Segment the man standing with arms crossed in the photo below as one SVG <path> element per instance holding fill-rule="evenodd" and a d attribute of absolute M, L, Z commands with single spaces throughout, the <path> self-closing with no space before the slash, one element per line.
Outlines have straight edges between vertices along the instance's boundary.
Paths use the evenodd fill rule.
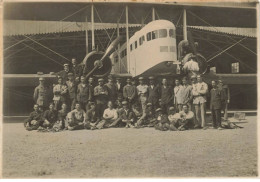
<path fill-rule="evenodd" d="M 200 124 L 196 124 L 194 127 L 194 128 L 198 128 L 203 127 L 204 130 L 207 129 L 206 124 L 205 118 L 206 116 L 206 104 L 207 100 L 206 95 L 208 92 L 208 85 L 204 82 L 203 82 L 201 77 L 199 74 L 197 77 L 197 83 L 196 81 L 193 85 L 192 95 L 193 93 L 193 102 L 195 109 L 196 118 L 198 123 L 201 123 L 201 127 Z M 201 122 L 198 121 L 200 121 L 200 117 L 198 116 L 201 116 Z M 194 80 L 194 77 L 193 78 Z"/>

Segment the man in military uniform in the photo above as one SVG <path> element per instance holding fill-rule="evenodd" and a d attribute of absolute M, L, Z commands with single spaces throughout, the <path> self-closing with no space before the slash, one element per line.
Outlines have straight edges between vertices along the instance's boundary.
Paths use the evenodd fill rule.
<path fill-rule="evenodd" d="M 139 78 L 139 83 L 141 83 L 137 86 L 138 98 L 139 96 L 139 101 L 141 104 L 143 112 L 145 112 L 147 99 L 148 91 L 148 87 L 144 82 L 144 78 L 142 77 Z"/>
<path fill-rule="evenodd" d="M 64 64 L 64 70 L 61 71 L 57 73 L 57 76 L 61 77 L 63 80 L 63 84 L 65 84 L 68 79 L 69 68 L 69 64 Z"/>
<path fill-rule="evenodd" d="M 109 76 L 108 79 L 108 83 L 106 85 L 108 89 L 108 93 L 109 99 L 110 100 L 113 102 L 114 105 L 117 98 L 117 89 L 115 84 L 114 83 L 112 76 Z"/>
<path fill-rule="evenodd" d="M 77 62 L 76 58 L 72 58 L 72 63 L 71 72 L 74 74 L 75 80 L 79 82 L 80 77 L 82 76 L 82 72 L 83 72 L 82 68 Z"/>
<path fill-rule="evenodd" d="M 97 85 L 94 89 L 94 94 L 96 101 L 96 108 L 98 112 L 99 113 L 97 113 L 100 118 L 103 116 L 103 113 L 107 106 L 108 98 L 108 89 L 104 84 L 104 80 L 105 79 L 102 78 L 98 79 L 98 87 Z"/>
<path fill-rule="evenodd" d="M 164 78 L 162 81 L 162 85 L 160 90 L 161 96 L 161 108 L 163 113 L 167 114 L 168 112 L 169 107 L 173 105 L 174 93 L 173 89 L 172 87 L 168 85 L 167 79 Z"/>
<path fill-rule="evenodd" d="M 88 85 L 90 92 L 90 100 L 93 101 L 94 101 L 94 78 L 93 77 L 89 77 L 88 81 Z"/>
<path fill-rule="evenodd" d="M 117 78 L 116 81 L 117 92 L 121 94 L 123 94 L 123 86 L 121 78 Z"/>
<path fill-rule="evenodd" d="M 49 92 L 46 86 L 45 85 L 45 79 L 41 77 L 40 79 L 39 77 L 39 85 L 35 88 L 33 97 L 36 104 L 37 104 L 44 109 L 44 110 L 48 108 L 48 104 L 49 100 L 48 94 Z"/>
<path fill-rule="evenodd" d="M 131 85 L 131 80 L 129 77 L 127 80 L 127 85 L 124 86 L 123 91 L 123 96 L 131 105 L 135 102 L 137 93 L 135 92 L 137 91 L 135 86 Z"/>
<path fill-rule="evenodd" d="M 88 110 L 88 102 L 89 102 L 91 97 L 90 95 L 90 91 L 88 85 L 86 84 L 86 80 L 84 76 L 81 76 L 81 82 L 78 86 L 77 91 L 77 100 L 80 104 L 82 108 L 86 111 Z"/>
<path fill-rule="evenodd" d="M 66 83 L 68 90 L 68 95 L 69 99 L 67 99 L 68 101 L 68 106 L 69 106 L 71 110 L 73 110 L 75 106 L 76 98 L 77 85 L 74 79 L 74 77 L 73 73 L 69 73 L 68 76 L 68 81 L 66 81 Z"/>
<path fill-rule="evenodd" d="M 150 78 L 149 76 L 150 84 L 148 87 L 148 102 L 152 104 L 153 109 L 157 108 L 158 106 L 159 94 L 160 90 L 158 85 L 156 86 L 154 82 L 154 78 L 152 75 Z"/>
<path fill-rule="evenodd" d="M 29 131 L 33 130 L 37 130 L 39 126 L 40 126 L 43 121 L 42 117 L 42 113 L 39 109 L 39 108 L 38 104 L 35 104 L 33 110 L 34 108 L 34 111 L 30 113 L 29 118 L 25 120 L 24 125 L 26 129 L 27 130 Z"/>
<path fill-rule="evenodd" d="M 218 83 L 218 87 L 222 92 L 223 97 L 222 104 L 222 109 L 224 112 L 224 120 L 227 121 L 228 119 L 228 112 L 227 114 L 228 109 L 228 105 L 230 102 L 230 91 L 228 85 L 224 84 L 223 84 L 222 80 L 219 80 Z"/>

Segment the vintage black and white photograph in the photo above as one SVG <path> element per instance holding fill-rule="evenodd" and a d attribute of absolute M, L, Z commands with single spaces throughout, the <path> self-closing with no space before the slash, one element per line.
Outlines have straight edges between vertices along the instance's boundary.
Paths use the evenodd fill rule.
<path fill-rule="evenodd" d="M 258 177 L 257 103 L 257 57 L 258 53 L 257 44 L 258 36 L 257 25 L 259 20 L 257 16 L 259 7 L 258 1 L 173 1 L 169 0 L 147 1 L 43 1 L 39 2 L 2 1 L 3 48 L 2 75 L 3 86 L 2 105 L 3 109 L 1 130 L 2 136 L 1 177 L 6 178 L 134 178 L 183 178 Z"/>

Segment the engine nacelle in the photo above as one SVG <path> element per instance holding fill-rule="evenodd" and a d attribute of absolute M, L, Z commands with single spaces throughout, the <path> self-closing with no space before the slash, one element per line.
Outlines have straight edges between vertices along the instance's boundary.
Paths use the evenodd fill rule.
<path fill-rule="evenodd" d="M 92 70 L 97 62 L 101 59 L 104 54 L 104 52 L 98 51 L 92 51 L 85 57 L 83 61 L 84 69 L 83 74 L 86 75 Z M 107 55 L 106 59 L 105 57 L 102 63 L 102 66 L 97 68 L 92 74 L 93 76 L 98 77 L 103 77 L 107 75 L 111 72 L 112 67 L 112 63 L 109 57 Z"/>

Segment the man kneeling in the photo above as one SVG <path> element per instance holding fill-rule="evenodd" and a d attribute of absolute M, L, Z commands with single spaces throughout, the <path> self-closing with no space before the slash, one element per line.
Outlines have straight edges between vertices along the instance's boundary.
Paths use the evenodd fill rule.
<path fill-rule="evenodd" d="M 183 105 L 182 107 L 182 111 L 181 111 L 178 113 L 174 114 L 174 116 L 172 120 L 170 122 L 170 129 L 174 131 L 177 130 L 183 131 L 186 130 L 190 129 L 194 127 L 194 114 L 191 110 L 190 112 L 189 109 L 187 105 Z"/>
<path fill-rule="evenodd" d="M 84 110 L 82 109 L 81 108 L 80 103 L 76 103 L 75 106 L 76 109 L 72 110 L 68 115 L 69 115 L 68 118 L 69 118 L 68 125 L 68 130 L 72 131 L 73 130 L 77 130 L 84 129 L 84 123 L 86 123 L 86 114 Z"/>

